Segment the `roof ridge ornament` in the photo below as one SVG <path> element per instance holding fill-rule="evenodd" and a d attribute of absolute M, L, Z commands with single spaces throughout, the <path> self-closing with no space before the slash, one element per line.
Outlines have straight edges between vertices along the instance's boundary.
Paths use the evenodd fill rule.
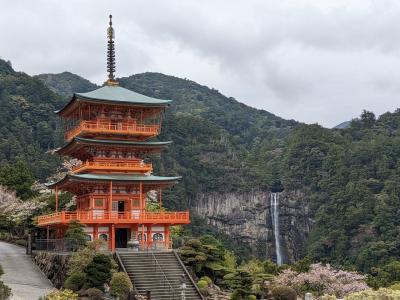
<path fill-rule="evenodd" d="M 115 72 L 116 68 L 115 61 L 115 49 L 114 42 L 115 34 L 114 30 L 112 26 L 112 15 L 109 15 L 110 20 L 109 22 L 109 26 L 107 30 L 108 43 L 107 48 L 107 65 L 108 79 L 105 83 L 106 85 L 111 86 L 118 86 L 118 82 L 115 79 Z"/>

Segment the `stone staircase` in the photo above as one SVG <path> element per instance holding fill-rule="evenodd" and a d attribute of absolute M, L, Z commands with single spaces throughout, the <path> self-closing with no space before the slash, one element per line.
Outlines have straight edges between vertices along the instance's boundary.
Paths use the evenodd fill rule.
<path fill-rule="evenodd" d="M 117 256 L 134 285 L 137 292 L 142 295 L 146 295 L 146 291 L 151 291 L 151 300 L 181 300 L 181 282 L 182 274 L 185 274 L 186 291 L 185 292 L 185 300 L 202 300 L 204 299 L 197 288 L 186 269 L 175 252 L 171 251 L 153 252 L 121 252 L 117 252 Z"/>

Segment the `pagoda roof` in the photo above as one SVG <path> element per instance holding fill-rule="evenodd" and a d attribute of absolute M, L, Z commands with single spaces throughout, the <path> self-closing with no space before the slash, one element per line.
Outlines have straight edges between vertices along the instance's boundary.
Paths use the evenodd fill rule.
<path fill-rule="evenodd" d="M 118 146 L 135 148 L 152 149 L 160 149 L 164 148 L 172 143 L 172 141 L 163 142 L 153 141 L 155 142 L 143 141 L 129 141 L 125 140 L 95 139 L 78 137 L 74 137 L 70 142 L 66 144 L 62 147 L 56 150 L 56 152 L 62 155 L 66 155 L 70 152 L 77 148 L 76 147 L 80 145 L 101 145 Z"/>
<path fill-rule="evenodd" d="M 90 92 L 82 93 L 74 93 L 72 98 L 68 104 L 65 107 L 55 113 L 60 114 L 66 110 L 75 102 L 81 100 L 86 100 L 94 102 L 116 104 L 135 105 L 139 106 L 162 107 L 169 105 L 172 100 L 166 100 L 154 98 L 137 93 L 125 88 L 118 86 L 106 85 Z"/>
<path fill-rule="evenodd" d="M 74 181 L 108 181 L 128 183 L 134 183 L 141 182 L 145 184 L 162 184 L 171 185 L 177 183 L 177 181 L 181 179 L 181 177 L 168 177 L 149 175 L 122 174 L 99 174 L 88 173 L 84 174 L 67 174 L 64 178 L 57 182 L 48 185 L 51 189 L 58 185 L 62 185 L 69 182 Z"/>

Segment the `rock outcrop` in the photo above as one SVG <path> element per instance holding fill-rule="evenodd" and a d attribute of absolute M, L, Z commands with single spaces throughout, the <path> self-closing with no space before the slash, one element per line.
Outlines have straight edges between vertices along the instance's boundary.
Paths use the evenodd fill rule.
<path fill-rule="evenodd" d="M 271 213 L 271 192 L 258 190 L 253 190 L 246 193 L 200 193 L 191 202 L 191 206 L 193 211 L 200 216 L 206 219 L 207 223 L 232 236 L 250 245 L 254 255 L 262 256 L 265 258 L 270 258 L 276 261 L 274 232 L 273 231 Z M 279 215 L 280 237 L 281 246 L 282 250 L 283 262 L 292 262 L 301 259 L 312 224 L 312 220 L 310 216 L 309 198 L 306 192 L 298 190 L 295 191 L 284 191 L 279 194 Z"/>

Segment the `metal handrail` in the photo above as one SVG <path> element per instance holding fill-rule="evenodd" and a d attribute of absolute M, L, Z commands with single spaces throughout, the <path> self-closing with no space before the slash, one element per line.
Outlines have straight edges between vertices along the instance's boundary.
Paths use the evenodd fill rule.
<path fill-rule="evenodd" d="M 114 253 L 116 259 L 119 266 L 122 270 L 125 273 L 129 276 L 124 265 L 120 256 L 118 252 L 116 250 L 115 255 Z M 133 291 L 135 295 L 139 294 L 136 288 L 134 281 L 131 280 L 133 288 Z"/>
<path fill-rule="evenodd" d="M 173 252 L 176 258 L 186 274 L 186 275 L 195 288 L 198 294 L 201 298 L 202 300 L 206 300 L 205 299 L 202 294 L 200 290 L 195 282 L 191 276 L 189 272 L 184 264 L 180 258 L 179 255 L 176 250 L 171 251 Z"/>
<path fill-rule="evenodd" d="M 162 267 L 159 263 L 153 252 L 152 253 L 151 251 L 147 253 L 151 253 L 153 259 L 156 264 L 156 268 L 158 266 L 164 278 L 164 283 L 167 282 L 169 286 L 169 288 L 171 292 L 173 297 L 172 299 L 175 299 L 175 290 L 173 288 L 166 275 L 162 268 Z M 157 272 L 157 269 L 154 270 Z"/>

